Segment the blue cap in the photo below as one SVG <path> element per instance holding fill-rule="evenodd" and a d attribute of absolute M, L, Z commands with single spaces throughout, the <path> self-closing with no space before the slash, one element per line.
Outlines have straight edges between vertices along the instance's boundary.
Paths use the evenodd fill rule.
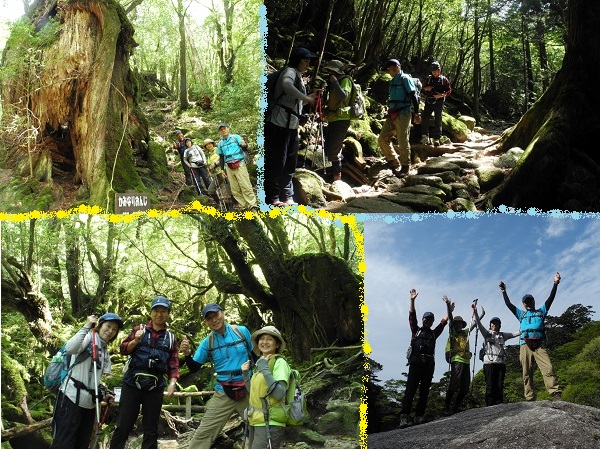
<path fill-rule="evenodd" d="M 490 323 L 495 322 L 499 323 L 500 325 L 501 323 L 501 321 L 499 317 L 493 317 L 492 319 L 491 317 Z"/>
<path fill-rule="evenodd" d="M 212 312 L 218 312 L 223 310 L 221 306 L 217 304 L 213 303 L 212 303 L 205 306 L 202 311 L 202 316 L 206 319 L 206 315 Z"/>
<path fill-rule="evenodd" d="M 113 313 L 106 313 L 100 317 L 98 323 L 99 328 L 101 326 L 103 322 L 110 321 L 116 321 L 118 325 L 119 329 L 123 328 L 123 322 L 122 320 L 117 314 Z"/>
<path fill-rule="evenodd" d="M 162 296 L 156 296 L 152 301 L 151 305 L 151 309 L 152 309 L 158 306 L 162 306 L 168 309 L 170 309 L 170 302 L 166 297 Z"/>
<path fill-rule="evenodd" d="M 317 57 L 317 55 L 311 52 L 311 51 L 304 47 L 297 47 L 293 52 L 291 56 L 291 59 L 301 59 L 308 58 L 312 59 Z"/>
<path fill-rule="evenodd" d="M 423 319 L 428 318 L 434 319 L 434 314 L 431 312 L 425 312 L 422 317 Z"/>
<path fill-rule="evenodd" d="M 228 123 L 223 122 L 219 124 L 218 129 L 219 131 L 222 127 L 226 127 L 229 128 L 229 127 Z"/>
<path fill-rule="evenodd" d="M 382 66 L 381 70 L 387 70 L 388 67 L 395 66 L 401 66 L 399 60 L 395 59 L 390 59 Z"/>
<path fill-rule="evenodd" d="M 177 135 L 180 134 L 183 134 L 181 130 L 178 129 L 173 132 Z"/>

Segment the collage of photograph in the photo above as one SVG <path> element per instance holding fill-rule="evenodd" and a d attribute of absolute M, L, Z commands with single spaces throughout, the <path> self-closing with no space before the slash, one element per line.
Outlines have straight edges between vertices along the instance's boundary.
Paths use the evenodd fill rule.
<path fill-rule="evenodd" d="M 1 449 L 269 449 L 600 448 L 600 278 L 600 162 L 593 138 L 600 133 L 600 91 L 593 88 L 600 65 L 600 3 L 576 0 L 201 0 L 0 0 L 0 409 Z"/>

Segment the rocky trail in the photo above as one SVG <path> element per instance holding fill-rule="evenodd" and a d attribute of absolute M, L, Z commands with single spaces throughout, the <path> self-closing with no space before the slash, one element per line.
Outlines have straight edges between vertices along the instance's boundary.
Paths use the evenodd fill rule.
<path fill-rule="evenodd" d="M 411 144 L 414 159 L 408 175 L 398 179 L 382 158 L 365 157 L 362 174 L 367 182 L 356 185 L 357 171 L 356 166 L 344 168 L 341 180 L 328 183 L 320 177 L 322 191 L 320 195 L 304 189 L 305 183 L 300 181 L 296 190 L 302 199 L 314 207 L 341 213 L 411 213 L 456 211 L 461 212 L 481 210 L 478 203 L 484 193 L 499 185 L 521 157 L 523 150 L 516 148 L 500 155 L 498 147 L 501 131 L 475 128 L 464 143 L 450 143 L 438 146 Z M 299 168 L 299 180 L 308 175 L 307 171 Z"/>

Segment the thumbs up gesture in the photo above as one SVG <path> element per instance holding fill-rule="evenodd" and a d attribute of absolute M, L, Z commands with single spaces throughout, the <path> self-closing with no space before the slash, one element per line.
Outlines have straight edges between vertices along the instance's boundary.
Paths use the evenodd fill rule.
<path fill-rule="evenodd" d="M 191 350 L 190 343 L 186 335 L 184 335 L 181 342 L 180 347 L 180 351 L 186 356 L 190 355 Z"/>

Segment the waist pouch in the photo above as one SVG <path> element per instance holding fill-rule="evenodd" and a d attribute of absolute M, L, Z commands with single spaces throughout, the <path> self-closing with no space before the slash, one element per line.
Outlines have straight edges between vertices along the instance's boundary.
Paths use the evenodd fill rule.
<path fill-rule="evenodd" d="M 234 170 L 239 168 L 240 164 L 241 164 L 241 160 L 231 160 L 233 161 L 228 161 L 227 164 L 229 168 Z"/>
<path fill-rule="evenodd" d="M 534 351 L 539 348 L 541 347 L 543 340 L 538 338 L 524 338 L 524 340 L 526 344 L 530 349 Z"/>
<path fill-rule="evenodd" d="M 158 381 L 159 381 L 158 377 L 152 374 L 146 373 L 141 372 L 134 375 L 134 382 L 137 388 L 143 391 L 150 391 L 154 389 L 158 386 Z"/>
<path fill-rule="evenodd" d="M 399 110 L 395 109 L 389 109 L 388 112 L 388 116 L 391 121 L 393 121 L 398 118 L 399 114 Z"/>
<path fill-rule="evenodd" d="M 219 382 L 223 389 L 226 395 L 231 399 L 237 401 L 241 400 L 245 398 L 247 394 L 247 392 L 244 381 L 219 381 Z"/>

